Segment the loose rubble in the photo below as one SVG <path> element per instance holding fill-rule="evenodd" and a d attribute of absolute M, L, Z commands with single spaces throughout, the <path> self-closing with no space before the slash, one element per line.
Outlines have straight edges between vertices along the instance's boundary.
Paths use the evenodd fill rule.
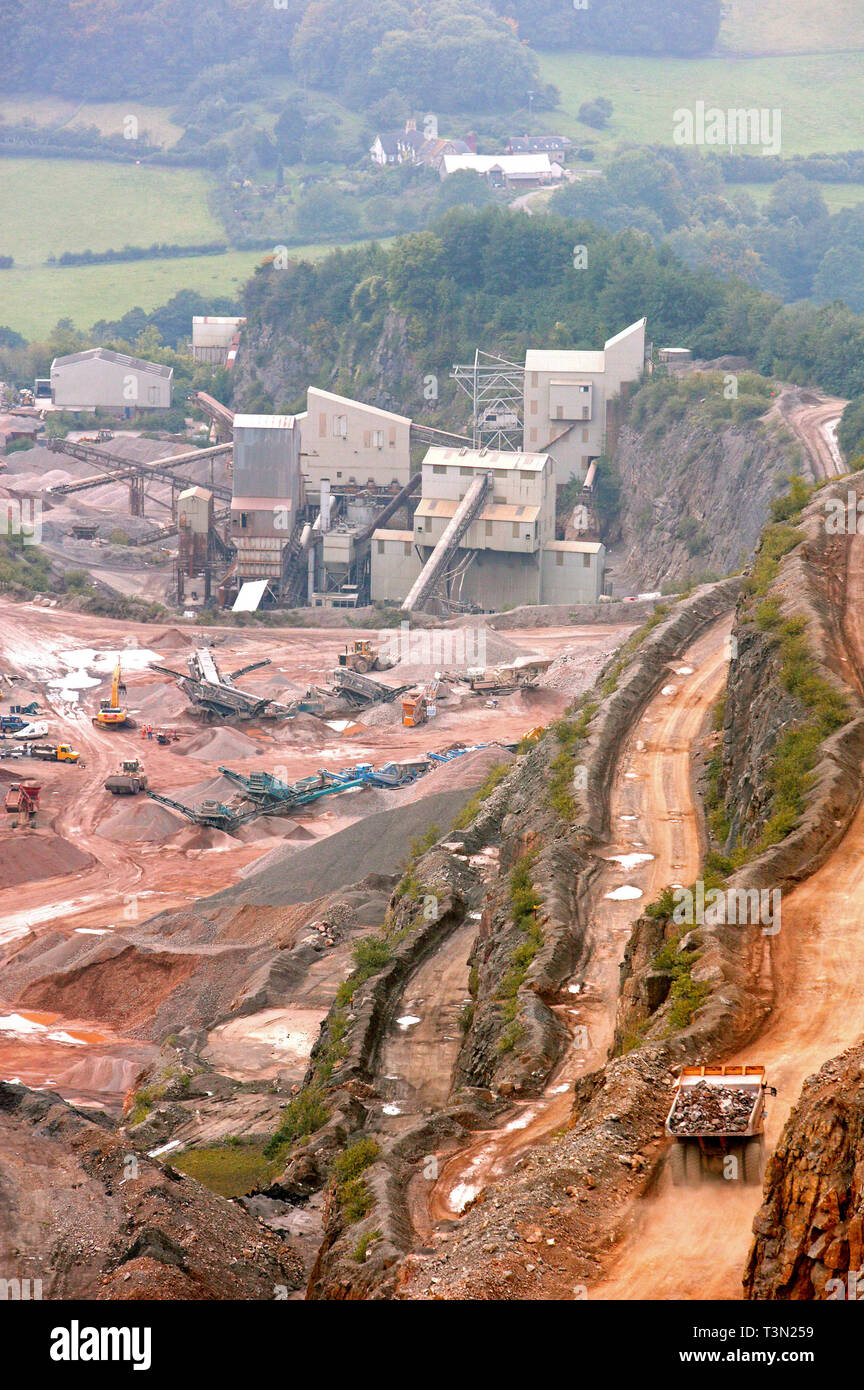
<path fill-rule="evenodd" d="M 674 1133 L 685 1135 L 707 1134 L 744 1133 L 747 1129 L 755 1098 L 753 1087 L 721 1087 L 700 1082 L 693 1086 L 683 1087 L 679 1093 L 670 1121 L 670 1127 Z"/>

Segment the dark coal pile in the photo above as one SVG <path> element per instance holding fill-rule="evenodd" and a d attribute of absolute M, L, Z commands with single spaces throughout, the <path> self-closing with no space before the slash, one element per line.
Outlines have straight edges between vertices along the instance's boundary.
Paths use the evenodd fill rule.
<path fill-rule="evenodd" d="M 700 1082 L 693 1086 L 686 1086 L 680 1091 L 671 1120 L 670 1126 L 676 1134 L 692 1135 L 703 1134 L 744 1133 L 747 1128 L 755 1097 L 753 1088 L 738 1086 L 719 1087 Z"/>

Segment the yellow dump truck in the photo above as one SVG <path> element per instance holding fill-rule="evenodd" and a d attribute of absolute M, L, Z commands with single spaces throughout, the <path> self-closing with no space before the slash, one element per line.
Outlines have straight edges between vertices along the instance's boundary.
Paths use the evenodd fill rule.
<path fill-rule="evenodd" d="M 730 1180 L 751 1184 L 761 1183 L 764 1166 L 764 1137 L 765 1101 L 767 1094 L 776 1095 L 776 1090 L 766 1084 L 764 1066 L 758 1065 L 683 1066 L 675 1083 L 675 1092 L 666 1122 L 666 1130 L 675 1142 L 670 1157 L 671 1174 L 674 1185 L 696 1186 L 708 1173 Z"/>

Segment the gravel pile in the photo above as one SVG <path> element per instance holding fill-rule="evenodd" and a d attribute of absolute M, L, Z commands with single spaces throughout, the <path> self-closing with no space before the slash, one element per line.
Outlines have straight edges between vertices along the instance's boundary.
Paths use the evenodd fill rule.
<path fill-rule="evenodd" d="M 177 751 L 186 756 L 201 760 L 220 763 L 230 758 L 247 758 L 263 751 L 261 744 L 241 732 L 233 729 L 223 727 L 204 731 L 181 746 Z"/>
<path fill-rule="evenodd" d="M 195 644 L 193 637 L 197 640 L 197 633 L 191 635 L 176 627 L 166 629 L 152 638 L 152 645 L 158 651 L 192 648 Z"/>
<path fill-rule="evenodd" d="M 680 1091 L 673 1114 L 671 1126 L 676 1134 L 693 1135 L 700 1134 L 743 1133 L 747 1128 L 755 1097 L 753 1087 L 716 1086 L 701 1082 L 693 1086 L 686 1086 Z"/>
<path fill-rule="evenodd" d="M 498 745 L 492 745 L 486 748 L 465 754 L 437 767 L 431 772 L 395 794 L 399 804 L 404 805 L 438 793 L 466 789 L 475 789 L 485 781 L 493 767 L 512 762 L 514 754 Z"/>
<path fill-rule="evenodd" d="M 177 687 L 161 685 L 149 688 L 146 694 L 139 694 L 140 687 L 134 689 L 133 693 L 137 701 L 135 707 L 137 712 L 143 716 L 146 722 L 155 724 L 173 724 L 190 713 L 190 703 Z"/>
<path fill-rule="evenodd" d="M 563 652 L 538 679 L 537 684 L 542 688 L 556 690 L 572 695 L 580 693 L 593 685 L 609 657 L 619 644 L 618 639 L 610 641 L 609 646 L 588 652 L 583 648 Z"/>
<path fill-rule="evenodd" d="M 402 718 L 401 701 L 382 704 L 362 712 L 362 723 L 368 728 L 383 727 L 401 724 Z"/>
<path fill-rule="evenodd" d="M 467 668 L 508 666 L 537 654 L 488 627 L 483 627 L 479 633 L 462 633 L 452 628 L 440 629 L 427 629 L 409 635 L 408 660 L 400 661 L 387 676 L 388 682 L 398 684 L 429 680 L 438 670 L 459 671 Z M 422 660 L 426 650 L 432 660 Z M 421 659 L 412 659 L 416 655 Z"/>
<path fill-rule="evenodd" d="M 181 816 L 147 798 L 134 798 L 132 805 L 126 804 L 101 824 L 100 833 L 106 838 L 126 843 L 143 842 L 154 842 L 161 843 L 189 823 Z"/>

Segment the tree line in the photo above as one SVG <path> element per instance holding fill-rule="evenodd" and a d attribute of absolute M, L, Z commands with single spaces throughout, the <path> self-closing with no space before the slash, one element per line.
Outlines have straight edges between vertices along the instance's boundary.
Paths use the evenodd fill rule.
<path fill-rule="evenodd" d="M 304 342 L 304 362 L 318 372 L 317 384 L 358 384 L 358 371 L 398 316 L 405 321 L 407 344 L 416 367 L 411 399 L 400 398 L 397 408 L 419 414 L 430 409 L 423 382 L 430 373 L 437 381 L 436 407 L 445 413 L 456 390 L 447 378 L 453 361 L 470 359 L 476 346 L 519 362 L 527 347 L 594 348 L 644 314 L 656 344 L 688 346 L 704 360 L 730 354 L 745 356 L 760 374 L 824 388 L 840 396 L 864 393 L 864 319 L 841 303 L 788 305 L 737 277 L 723 278 L 713 270 L 686 265 L 670 247 L 633 228 L 611 231 L 588 222 L 554 215 L 533 218 L 496 207 L 483 209 L 454 208 L 428 229 L 401 238 L 388 248 L 373 244 L 280 269 L 266 263 L 254 275 L 244 291 L 248 343 L 268 342 L 268 359 L 280 344 Z M 275 399 L 263 389 L 256 395 L 256 408 L 289 408 L 295 399 Z"/>

